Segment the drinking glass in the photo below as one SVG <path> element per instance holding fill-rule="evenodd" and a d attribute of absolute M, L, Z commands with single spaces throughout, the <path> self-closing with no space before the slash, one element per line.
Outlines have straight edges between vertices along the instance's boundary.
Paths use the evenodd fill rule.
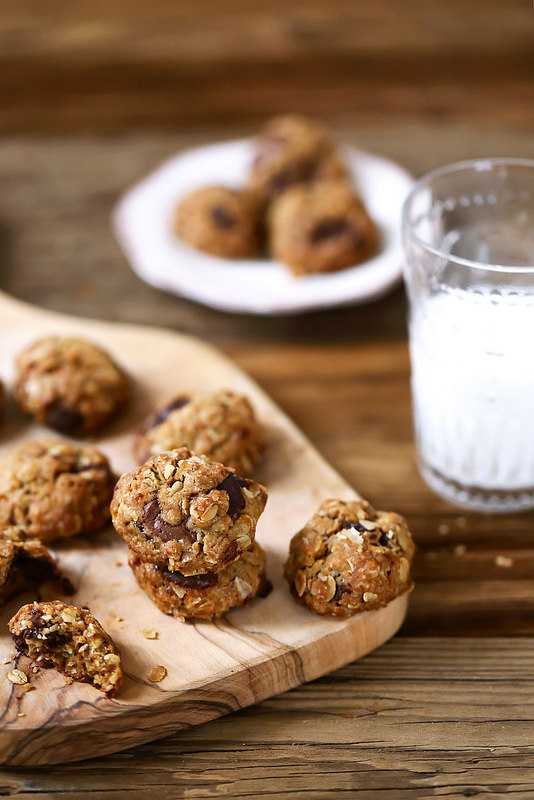
<path fill-rule="evenodd" d="M 495 512 L 517 511 L 534 507 L 534 160 L 494 158 L 461 162 L 434 171 L 417 182 L 404 204 L 402 222 L 405 253 L 405 280 L 409 301 L 409 328 L 413 406 L 418 463 L 421 474 L 431 488 L 450 501 L 474 509 Z"/>

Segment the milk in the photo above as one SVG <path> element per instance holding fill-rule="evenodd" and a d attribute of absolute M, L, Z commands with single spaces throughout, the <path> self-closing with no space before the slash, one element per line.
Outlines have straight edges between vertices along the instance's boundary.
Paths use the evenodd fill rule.
<path fill-rule="evenodd" d="M 486 490 L 520 491 L 534 488 L 534 296 L 504 295 L 449 289 L 412 309 L 410 345 L 411 350 L 414 415 L 420 457 L 424 471 L 439 474 L 438 480 Z"/>

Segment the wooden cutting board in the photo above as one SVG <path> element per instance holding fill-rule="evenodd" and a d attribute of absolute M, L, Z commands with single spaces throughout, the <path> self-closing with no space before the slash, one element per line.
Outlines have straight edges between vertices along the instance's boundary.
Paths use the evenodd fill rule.
<path fill-rule="evenodd" d="M 347 621 L 319 617 L 294 602 L 281 575 L 290 539 L 323 500 L 333 496 L 348 500 L 357 496 L 344 480 L 327 464 L 297 428 L 248 376 L 213 348 L 196 339 L 162 330 L 77 319 L 39 310 L 0 294 L 0 376 L 9 387 L 16 353 L 38 337 L 51 334 L 84 336 L 108 349 L 131 376 L 136 389 L 130 411 L 96 441 L 119 474 L 135 466 L 131 450 L 132 434 L 152 407 L 177 393 L 190 393 L 227 387 L 249 395 L 267 431 L 268 451 L 255 477 L 267 486 L 269 499 L 256 534 L 267 554 L 267 573 L 274 587 L 269 596 L 228 614 L 221 622 L 185 624 L 161 613 L 137 586 L 128 567 L 126 545 L 111 528 L 94 537 L 76 537 L 54 549 L 61 566 L 77 588 L 73 603 L 88 606 L 120 647 L 126 679 L 118 697 L 111 700 L 87 684 L 68 684 L 54 669 L 30 675 L 34 690 L 26 693 L 6 679 L 13 662 L 6 663 L 13 650 L 6 623 L 21 605 L 36 598 L 32 594 L 19 595 L 0 611 L 0 763 L 12 765 L 38 765 L 80 760 L 117 751 L 179 731 L 257 702 L 325 674 L 368 653 L 394 635 L 404 620 L 408 597 L 402 596 L 381 610 L 360 614 Z M 21 441 L 50 432 L 30 423 L 11 405 L 0 429 L 0 456 Z M 166 667 L 167 677 L 159 684 L 150 684 L 148 674 L 158 664 Z M 158 631 L 159 638 L 148 641 L 141 632 L 149 627 Z M 30 662 L 22 655 L 15 666 L 27 670 Z"/>

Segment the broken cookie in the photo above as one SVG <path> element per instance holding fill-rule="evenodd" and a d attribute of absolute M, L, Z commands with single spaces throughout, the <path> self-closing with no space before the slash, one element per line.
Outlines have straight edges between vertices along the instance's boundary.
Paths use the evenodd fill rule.
<path fill-rule="evenodd" d="M 56 563 L 46 547 L 36 540 L 16 541 L 5 539 L 0 539 L 0 605 L 4 604 L 14 595 L 20 591 L 37 588 L 44 583 L 53 582 L 60 594 L 73 594 L 73 588 L 68 579 L 64 578 Z"/>
<path fill-rule="evenodd" d="M 120 656 L 114 642 L 91 613 L 86 609 L 68 605 L 60 601 L 25 604 L 10 621 L 9 628 L 17 651 L 28 656 L 37 666 L 56 669 L 72 680 L 88 683 L 111 697 L 117 693 L 123 678 Z"/>

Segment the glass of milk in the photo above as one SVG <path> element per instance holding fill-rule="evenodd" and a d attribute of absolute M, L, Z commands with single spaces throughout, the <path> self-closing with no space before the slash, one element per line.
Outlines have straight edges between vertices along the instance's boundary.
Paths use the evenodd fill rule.
<path fill-rule="evenodd" d="M 438 494 L 455 503 L 487 512 L 507 512 L 534 508 L 534 160 L 499 158 L 462 162 L 432 172 L 415 185 L 403 208 L 403 235 L 406 258 L 405 277 L 410 306 L 409 327 L 414 418 L 419 468 L 424 479 Z"/>

